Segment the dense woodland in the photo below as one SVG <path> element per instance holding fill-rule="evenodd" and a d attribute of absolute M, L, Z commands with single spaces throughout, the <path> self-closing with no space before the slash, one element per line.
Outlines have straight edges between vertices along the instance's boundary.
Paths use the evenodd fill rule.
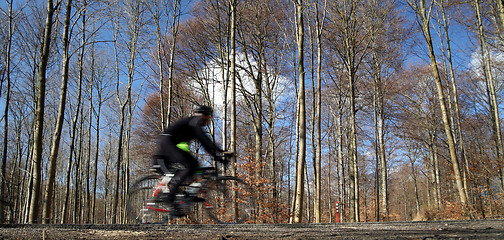
<path fill-rule="evenodd" d="M 504 213 L 504 148 L 500 115 L 503 98 L 504 8 L 501 0 L 172 0 L 3 0 L 0 4 L 0 140 L 1 174 L 0 217 L 3 223 L 127 223 L 124 210 L 130 184 L 148 171 L 159 135 L 169 123 L 190 114 L 197 104 L 211 105 L 215 110 L 214 120 L 208 128 L 208 134 L 224 148 L 237 153 L 228 174 L 235 174 L 249 182 L 257 193 L 259 216 L 254 223 L 305 223 L 337 221 L 336 210 L 344 222 L 502 218 Z M 190 147 L 203 165 L 212 165 L 212 160 L 196 142 Z"/>

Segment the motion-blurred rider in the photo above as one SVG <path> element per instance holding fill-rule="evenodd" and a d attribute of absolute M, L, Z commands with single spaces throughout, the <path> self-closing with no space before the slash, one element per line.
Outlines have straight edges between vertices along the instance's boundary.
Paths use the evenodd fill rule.
<path fill-rule="evenodd" d="M 166 197 L 165 201 L 173 207 L 174 211 L 174 215 L 179 216 L 183 215 L 179 205 L 174 201 L 179 187 L 184 181 L 192 179 L 193 175 L 199 166 L 198 162 L 190 152 L 189 145 L 190 141 L 197 140 L 202 144 L 208 154 L 212 155 L 215 161 L 219 161 L 227 164 L 227 160 L 222 158 L 223 152 L 207 135 L 204 131 L 204 127 L 208 124 L 213 116 L 213 110 L 208 106 L 200 105 L 194 111 L 192 116 L 181 119 L 170 125 L 164 132 L 159 143 L 159 149 L 154 156 L 154 161 L 152 169 L 162 174 L 168 173 L 168 165 L 171 163 L 177 163 L 182 166 L 175 173 L 169 184 L 169 192 Z"/>

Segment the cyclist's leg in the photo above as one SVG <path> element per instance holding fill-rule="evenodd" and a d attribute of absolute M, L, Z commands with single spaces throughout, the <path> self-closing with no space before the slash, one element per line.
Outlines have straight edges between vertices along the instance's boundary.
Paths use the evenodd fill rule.
<path fill-rule="evenodd" d="M 160 174 L 164 174 L 169 172 L 169 168 L 168 167 L 170 163 L 170 159 L 171 154 L 169 153 L 173 152 L 173 148 L 171 147 L 173 144 L 169 135 L 162 135 L 159 141 L 158 148 L 157 152 L 154 154 L 152 163 L 151 170 Z"/>
<path fill-rule="evenodd" d="M 174 147 L 172 157 L 172 162 L 179 163 L 181 166 L 181 168 L 177 170 L 174 176 L 170 182 L 170 189 L 167 199 L 171 204 L 174 200 L 180 186 L 183 182 L 189 179 L 194 175 L 195 171 L 198 166 L 197 160 L 189 153 Z"/>
<path fill-rule="evenodd" d="M 165 156 L 157 156 L 157 155 L 153 157 L 153 160 L 152 165 L 150 169 L 150 170 L 159 174 L 165 174 L 171 171 L 169 169 L 168 167 L 170 163 L 170 159 L 169 161 Z"/>

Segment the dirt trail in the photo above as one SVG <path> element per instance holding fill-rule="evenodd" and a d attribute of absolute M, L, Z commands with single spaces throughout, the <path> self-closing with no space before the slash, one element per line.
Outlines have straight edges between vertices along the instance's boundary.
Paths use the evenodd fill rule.
<path fill-rule="evenodd" d="M 309 224 L 285 224 L 275 225 L 271 224 L 249 225 L 0 225 L 0 239 L 115 239 L 125 240 L 134 239 L 195 239 L 199 240 L 228 239 L 256 239 L 260 240 L 273 239 L 504 239 L 504 220 L 474 220 L 470 221 L 444 221 L 410 222 L 366 223 Z"/>

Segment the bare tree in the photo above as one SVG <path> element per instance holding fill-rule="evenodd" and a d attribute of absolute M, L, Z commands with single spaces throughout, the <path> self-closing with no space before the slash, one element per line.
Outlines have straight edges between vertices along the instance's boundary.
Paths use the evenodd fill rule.
<path fill-rule="evenodd" d="M 366 2 L 366 20 L 370 38 L 369 54 L 367 58 L 367 70 L 373 81 L 373 88 L 370 89 L 373 100 L 372 105 L 374 117 L 375 132 L 376 170 L 376 202 L 377 222 L 381 219 L 387 220 L 389 215 L 388 210 L 388 179 L 386 139 L 387 126 L 386 125 L 388 108 L 390 104 L 387 104 L 392 97 L 390 93 L 392 88 L 389 82 L 401 68 L 400 58 L 400 52 L 403 47 L 402 43 L 406 38 L 401 19 L 395 8 L 396 1 L 380 1 L 372 0 Z"/>
<path fill-rule="evenodd" d="M 0 187 L 0 199 L 5 202 L 7 198 L 7 186 L 6 186 L 8 182 L 6 177 L 7 169 L 7 158 L 8 154 L 7 149 L 8 145 L 9 121 L 9 112 L 11 96 L 11 89 L 12 85 L 11 76 L 11 64 L 12 42 L 14 31 L 14 20 L 21 11 L 17 13 L 13 13 L 13 0 L 7 1 L 8 5 L 8 10 L 6 11 L 0 9 L 1 12 L 5 14 L 8 19 L 8 30 L 6 42 L 5 61 L 5 74 L 6 88 L 5 90 L 6 94 L 5 99 L 4 122 L 3 142 L 2 153 L 2 165 L 0 178 L 2 178 L 2 183 Z M 0 204 L 0 222 L 4 223 L 5 215 L 4 209 L 5 205 L 4 204 Z M 0 96 L 2 91 L 2 87 L 0 87 Z"/>
<path fill-rule="evenodd" d="M 303 0 L 295 0 L 296 18 L 296 26 L 297 58 L 299 78 L 298 108 L 298 113 L 297 113 L 299 120 L 297 127 L 299 127 L 299 148 L 298 152 L 299 154 L 296 160 L 296 180 L 295 199 L 293 217 L 293 223 L 299 223 L 303 221 L 304 181 L 305 180 L 304 175 L 306 163 L 306 124 L 305 89 L 304 48 L 304 9 Z"/>
<path fill-rule="evenodd" d="M 113 203 L 113 216 L 112 223 L 119 221 L 121 212 L 119 208 L 120 198 L 120 193 L 127 194 L 129 182 L 129 146 L 132 114 L 135 103 L 132 94 L 138 58 L 139 55 L 144 46 L 143 37 L 147 37 L 141 32 L 147 23 L 145 14 L 146 10 L 146 3 L 142 1 L 126 1 L 117 5 L 118 9 L 117 14 L 121 14 L 122 10 L 125 10 L 127 14 L 120 17 L 116 16 L 117 20 L 114 20 L 113 32 L 114 38 L 114 48 L 116 60 L 116 95 L 117 101 L 120 106 L 119 131 L 119 137 L 116 162 L 115 191 Z M 126 66 L 126 75 L 127 81 L 121 89 L 120 64 L 122 60 Z M 125 191 L 120 191 L 121 185 L 121 175 L 123 175 L 123 182 Z M 125 171 L 123 173 L 123 163 Z"/>
<path fill-rule="evenodd" d="M 231 96 L 230 117 L 230 151 L 236 154 L 237 148 L 237 121 L 236 117 L 237 112 L 236 107 L 236 36 L 237 8 L 238 2 L 235 0 L 230 0 L 229 4 L 230 8 L 231 17 L 230 24 L 230 79 Z M 232 175 L 236 176 L 237 173 L 236 168 L 236 156 L 233 156 L 231 160 L 232 165 Z"/>
<path fill-rule="evenodd" d="M 314 202 L 314 207 L 315 223 L 321 223 L 321 206 L 322 188 L 321 184 L 322 166 L 322 159 L 321 122 L 322 118 L 321 114 L 322 104 L 322 92 L 321 88 L 322 82 L 322 36 L 324 27 L 326 6 L 328 1 L 324 1 L 323 9 L 319 10 L 319 1 L 317 0 L 314 3 L 315 24 L 316 58 L 316 91 L 313 85 L 313 95 L 315 99 L 313 102 L 312 116 L 312 120 L 314 123 L 312 127 L 312 132 L 316 131 L 316 135 L 312 133 L 312 144 L 315 148 L 314 157 L 314 188 L 315 193 Z M 315 81 L 312 73 L 312 83 Z"/>
<path fill-rule="evenodd" d="M 454 115 L 450 115 L 452 124 L 454 125 L 455 136 L 459 136 L 455 138 L 455 143 L 458 147 L 460 152 L 461 160 L 463 160 L 464 171 L 462 172 L 463 176 L 463 181 L 465 190 L 465 194 L 468 195 L 469 186 L 468 185 L 468 178 L 471 174 L 469 162 L 465 149 L 464 136 L 462 133 L 462 128 L 460 118 L 460 114 L 459 99 L 455 74 L 453 63 L 452 47 L 449 29 L 449 21 L 446 12 L 446 5 L 448 4 L 443 1 L 445 0 L 439 0 L 438 4 L 441 12 L 442 24 L 441 23 L 438 25 L 442 26 L 442 31 L 444 34 L 445 40 L 441 39 L 441 42 L 446 41 L 446 50 L 446 53 L 442 55 L 447 59 L 443 62 L 448 62 L 448 66 L 444 67 L 448 69 L 445 71 L 449 73 L 449 82 L 451 86 L 451 96 L 448 100 L 448 105 L 452 112 L 454 111 Z M 470 199 L 467 195 L 468 202 Z"/>
<path fill-rule="evenodd" d="M 53 195 L 57 161 L 58 157 L 60 142 L 63 124 L 66 101 L 67 89 L 69 74 L 69 65 L 70 61 L 69 48 L 70 23 L 71 17 L 72 1 L 68 0 L 66 4 L 63 37 L 62 42 L 63 40 L 62 76 L 58 114 L 56 123 L 56 127 L 53 134 L 52 144 L 48 174 L 48 180 L 45 192 L 45 197 L 44 201 L 42 222 L 46 224 L 50 223 L 51 215 L 51 211 L 53 200 Z"/>
<path fill-rule="evenodd" d="M 180 0 L 171 1 L 171 7 L 167 1 L 161 1 L 155 0 L 153 6 L 152 13 L 156 28 L 157 47 L 156 56 L 158 69 L 160 105 L 161 115 L 161 131 L 164 131 L 164 129 L 171 120 L 172 97 L 173 89 L 173 80 L 175 67 L 174 63 L 176 42 L 178 36 L 180 18 L 182 13 L 182 6 Z M 167 18 L 167 22 L 170 28 L 169 49 L 166 49 L 165 43 L 167 40 L 166 32 L 161 30 L 161 21 L 164 14 Z M 164 74 L 165 68 L 165 60 L 167 65 L 168 77 L 168 82 L 166 83 Z M 165 95 L 165 84 L 168 88 Z M 165 96 L 167 99 L 167 103 L 165 107 Z"/>
<path fill-rule="evenodd" d="M 34 132 L 35 132 L 33 146 L 33 154 L 32 159 L 33 165 L 33 169 L 32 182 L 33 180 L 32 196 L 30 206 L 29 223 L 38 223 L 39 210 L 41 194 L 41 187 L 42 181 L 41 177 L 42 163 L 43 134 L 44 124 L 44 118 L 46 87 L 46 77 L 47 65 L 49 58 L 51 38 L 53 20 L 53 16 L 55 11 L 54 5 L 52 0 L 47 0 L 47 13 L 45 25 L 43 45 L 41 50 L 38 74 L 37 95 Z"/>
<path fill-rule="evenodd" d="M 503 162 L 504 152 L 504 145 L 502 141 L 499 110 L 499 105 L 497 99 L 496 89 L 492 72 L 492 66 L 490 53 L 488 45 L 486 40 L 484 31 L 483 26 L 479 0 L 474 0 L 473 4 L 476 12 L 478 33 L 480 42 L 482 64 L 483 68 L 483 76 L 484 76 L 487 89 L 487 94 L 490 111 L 490 116 L 492 121 L 493 133 L 493 137 L 495 142 L 496 150 L 496 156 L 497 160 L 501 165 Z M 499 168 L 500 176 L 500 187 L 504 190 L 504 167 Z"/>
<path fill-rule="evenodd" d="M 432 71 L 437 89 L 438 98 L 442 115 L 444 129 L 447 137 L 447 140 L 452 167 L 460 202 L 464 205 L 467 201 L 466 194 L 464 188 L 459 165 L 455 143 L 452 128 L 453 125 L 450 121 L 449 114 L 446 104 L 446 98 L 443 90 L 443 86 L 433 45 L 430 28 L 430 9 L 428 12 L 425 0 L 421 0 L 413 2 L 408 0 L 408 3 L 420 19 L 419 23 L 425 38 L 426 43 L 428 48 Z"/>
<path fill-rule="evenodd" d="M 329 27 L 335 30 L 330 32 L 329 39 L 334 46 L 332 47 L 344 67 L 343 70 L 348 83 L 348 90 L 350 113 L 350 129 L 349 142 L 350 160 L 349 171 L 350 183 L 349 195 L 350 207 L 349 212 L 351 221 L 360 221 L 359 182 L 357 132 L 357 122 L 356 118 L 357 112 L 357 95 L 356 82 L 358 77 L 357 73 L 370 45 L 369 37 L 369 33 L 364 26 L 364 21 L 359 17 L 362 12 L 362 5 L 363 1 L 355 0 L 344 0 L 340 1 L 332 2 L 328 13 L 330 21 Z"/>

